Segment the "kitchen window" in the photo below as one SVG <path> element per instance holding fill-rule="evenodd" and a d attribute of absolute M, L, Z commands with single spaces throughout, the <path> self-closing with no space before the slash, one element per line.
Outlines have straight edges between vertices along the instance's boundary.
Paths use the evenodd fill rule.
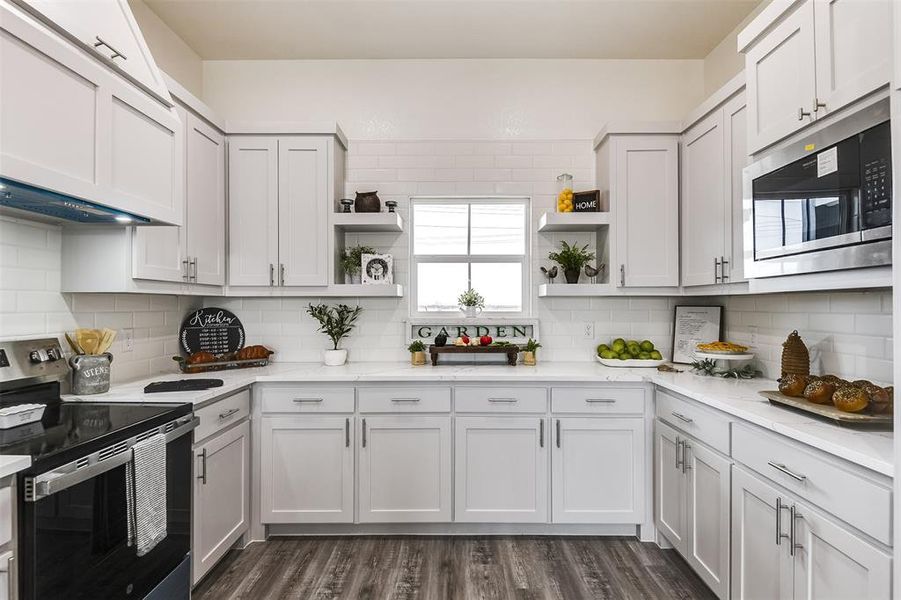
<path fill-rule="evenodd" d="M 529 252 L 528 226 L 530 215 L 528 198 L 469 198 L 431 197 L 411 199 L 412 232 L 411 289 L 413 314 L 459 313 L 457 297 L 470 287 L 485 298 L 484 313 L 488 316 L 513 316 L 527 314 L 529 309 L 527 301 Z"/>

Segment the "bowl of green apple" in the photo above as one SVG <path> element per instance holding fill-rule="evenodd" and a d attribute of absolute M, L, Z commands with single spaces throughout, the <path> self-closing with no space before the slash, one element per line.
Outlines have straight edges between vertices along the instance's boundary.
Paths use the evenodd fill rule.
<path fill-rule="evenodd" d="M 665 362 L 663 355 L 657 350 L 652 342 L 648 340 L 639 341 L 635 340 L 626 340 L 622 338 L 618 338 L 607 344 L 600 344 L 596 350 L 596 360 L 605 366 L 626 368 L 645 367 L 657 367 Z"/>

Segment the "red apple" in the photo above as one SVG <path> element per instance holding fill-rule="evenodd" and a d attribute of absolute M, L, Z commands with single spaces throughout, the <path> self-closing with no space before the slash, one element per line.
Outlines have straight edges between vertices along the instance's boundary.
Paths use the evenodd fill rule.
<path fill-rule="evenodd" d="M 464 344 L 469 345 L 470 341 L 470 339 L 469 337 L 464 335 L 463 337 L 462 335 L 462 340 Z"/>
<path fill-rule="evenodd" d="M 491 344 L 493 340 L 490 336 L 485 335 L 480 337 L 480 345 L 485 346 L 487 346 Z"/>

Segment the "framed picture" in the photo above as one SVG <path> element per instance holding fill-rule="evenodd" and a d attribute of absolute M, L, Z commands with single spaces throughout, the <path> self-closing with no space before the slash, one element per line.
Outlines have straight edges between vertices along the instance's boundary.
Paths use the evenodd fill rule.
<path fill-rule="evenodd" d="M 697 344 L 702 343 L 721 340 L 723 329 L 723 306 L 700 306 L 683 305 L 675 307 L 673 337 L 672 363 L 689 364 L 696 360 L 694 356 Z"/>
<path fill-rule="evenodd" d="M 370 254 L 364 253 L 361 257 L 361 278 L 362 284 L 393 284 L 393 256 L 389 254 Z"/>

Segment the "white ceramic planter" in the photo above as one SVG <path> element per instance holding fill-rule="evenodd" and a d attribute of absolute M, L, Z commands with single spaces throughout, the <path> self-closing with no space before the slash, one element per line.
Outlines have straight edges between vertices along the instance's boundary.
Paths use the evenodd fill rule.
<path fill-rule="evenodd" d="M 340 366 L 345 364 L 347 359 L 347 349 L 341 349 L 337 350 L 324 350 L 324 364 L 327 366 Z"/>
<path fill-rule="evenodd" d="M 464 314 L 466 318 L 474 318 L 478 316 L 482 312 L 481 308 L 473 306 L 464 306 L 459 308 Z"/>

